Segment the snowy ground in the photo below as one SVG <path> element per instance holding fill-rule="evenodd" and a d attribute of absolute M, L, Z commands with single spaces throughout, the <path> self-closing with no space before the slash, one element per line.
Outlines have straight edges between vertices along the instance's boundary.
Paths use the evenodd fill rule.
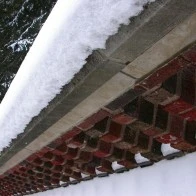
<path fill-rule="evenodd" d="M 16 137 L 19 133 L 23 132 L 26 126 L 34 116 L 37 116 L 42 109 L 47 106 L 50 101 L 60 92 L 61 87 L 69 82 L 73 77 L 82 67 L 85 63 L 85 59 L 91 54 L 92 50 L 105 47 L 105 42 L 109 36 L 116 33 L 121 23 L 122 24 L 127 24 L 130 17 L 138 15 L 143 9 L 143 5 L 154 0 L 81 0 L 58 0 L 58 1 L 36 39 L 34 43 L 22 64 L 16 76 L 0 106 L 0 152 L 4 147 L 8 146 L 12 139 Z"/>
<path fill-rule="evenodd" d="M 184 157 L 168 161 L 167 160 L 157 163 L 152 166 L 144 168 L 138 168 L 128 172 L 121 174 L 114 174 L 104 178 L 96 178 L 91 181 L 83 182 L 74 186 L 70 186 L 66 188 L 61 188 L 37 194 L 33 194 L 33 196 L 92 196 L 186 196 L 195 196 L 196 192 L 194 188 L 196 181 L 196 153 L 192 153 Z"/>

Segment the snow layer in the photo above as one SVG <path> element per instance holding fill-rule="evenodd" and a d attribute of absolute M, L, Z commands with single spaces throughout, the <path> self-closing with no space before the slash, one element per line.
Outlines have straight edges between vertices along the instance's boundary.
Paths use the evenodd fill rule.
<path fill-rule="evenodd" d="M 121 23 L 122 24 L 128 24 L 130 17 L 138 15 L 143 10 L 143 5 L 154 0 L 81 0 L 58 0 L 58 1 L 36 39 L 34 43 L 23 62 L 17 74 L 0 106 L 0 128 L 1 132 L 0 137 L 0 152 L 4 147 L 8 146 L 12 139 L 16 137 L 19 133 L 23 132 L 26 126 L 34 116 L 37 116 L 42 109 L 46 107 L 51 100 L 59 93 L 63 85 L 67 84 L 82 67 L 86 63 L 85 59 L 92 53 L 92 50 L 105 47 L 105 43 L 108 37 L 116 33 Z"/>
<path fill-rule="evenodd" d="M 148 162 L 149 160 L 141 155 L 142 154 L 138 153 L 136 154 L 135 155 L 135 159 L 137 163 L 139 163 Z"/>
<path fill-rule="evenodd" d="M 112 163 L 112 168 L 114 171 L 119 169 L 123 168 L 123 166 L 119 164 L 115 161 L 115 162 Z"/>
<path fill-rule="evenodd" d="M 196 195 L 195 187 L 196 177 L 196 153 L 194 153 L 185 156 L 185 157 L 172 160 L 168 161 L 167 160 L 157 163 L 152 166 L 143 168 L 138 168 L 122 174 L 114 174 L 104 178 L 96 178 L 91 181 L 81 183 L 75 186 L 70 186 L 66 188 L 61 188 L 37 194 L 33 194 L 33 196 L 90 196 L 127 196 L 185 196 L 185 195 L 192 196 Z"/>
<path fill-rule="evenodd" d="M 173 153 L 179 152 L 179 150 L 177 149 L 172 148 L 170 145 L 171 144 L 162 144 L 161 146 L 161 150 L 164 156 L 166 156 Z"/>

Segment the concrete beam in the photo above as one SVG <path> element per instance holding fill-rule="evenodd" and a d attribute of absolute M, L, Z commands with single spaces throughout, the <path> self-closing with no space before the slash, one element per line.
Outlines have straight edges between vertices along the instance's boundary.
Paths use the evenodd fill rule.
<path fill-rule="evenodd" d="M 120 60 L 125 63 L 131 62 L 149 48 L 156 42 L 167 34 L 176 26 L 180 23 L 185 20 L 196 11 L 196 5 L 195 0 L 189 0 L 187 3 L 187 0 L 157 0 L 156 2 L 151 4 L 146 7 L 145 11 L 140 14 L 140 15 L 136 17 L 131 19 L 129 26 L 122 26 L 119 31 L 116 35 L 110 37 L 107 42 L 107 46 L 105 50 L 102 50 L 107 57 L 115 59 Z"/>

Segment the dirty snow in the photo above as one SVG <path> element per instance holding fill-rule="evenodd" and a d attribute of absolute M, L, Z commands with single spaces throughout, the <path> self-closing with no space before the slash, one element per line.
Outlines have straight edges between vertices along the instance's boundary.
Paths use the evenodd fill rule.
<path fill-rule="evenodd" d="M 182 158 L 175 159 L 169 161 L 165 160 L 155 164 L 153 166 L 142 168 L 137 168 L 125 173 L 119 174 L 114 174 L 104 178 L 96 178 L 90 181 L 80 183 L 75 186 L 70 186 L 66 188 L 61 188 L 36 194 L 33 194 L 33 196 L 91 196 L 141 196 L 184 196 L 186 195 L 191 196 L 195 196 L 196 191 L 194 190 L 196 179 L 196 153 L 192 153 Z"/>
<path fill-rule="evenodd" d="M 108 37 L 116 33 L 121 23 L 122 24 L 128 24 L 130 17 L 138 15 L 143 10 L 143 5 L 154 0 L 84 0 L 80 1 L 76 0 L 58 0 L 57 4 L 56 4 L 44 25 L 23 62 L 16 76 L 0 106 L 0 152 L 4 147 L 8 146 L 12 139 L 16 137 L 19 133 L 23 132 L 26 126 L 34 116 L 37 116 L 42 109 L 46 107 L 51 100 L 59 93 L 63 85 L 67 84 L 82 67 L 86 63 L 85 59 L 92 53 L 92 50 L 105 47 L 105 43 Z"/>

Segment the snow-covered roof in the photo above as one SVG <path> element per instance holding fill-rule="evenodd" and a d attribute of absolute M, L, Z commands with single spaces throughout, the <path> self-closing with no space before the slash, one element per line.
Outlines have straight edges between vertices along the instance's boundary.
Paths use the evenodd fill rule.
<path fill-rule="evenodd" d="M 129 18 L 138 15 L 143 9 L 144 4 L 153 0 L 120 0 L 116 1 L 110 0 L 105 1 L 95 0 L 94 1 L 88 0 L 81 1 L 73 0 L 69 1 L 59 0 L 55 6 L 37 37 L 33 45 L 24 60 L 17 74 L 0 106 L 0 129 L 2 132 L 0 135 L 0 152 L 4 147 L 9 146 L 12 139 L 16 138 L 18 134 L 22 133 L 32 118 L 38 115 L 42 109 L 46 107 L 51 100 L 58 94 L 60 93 L 62 87 L 70 82 L 74 75 L 79 72 L 86 62 L 86 58 L 91 54 L 93 50 L 100 48 L 105 48 L 105 44 L 108 37 L 116 33 L 120 25 L 121 24 L 129 24 Z"/>
<path fill-rule="evenodd" d="M 194 128 L 194 96 L 187 97 L 185 88 L 187 84 L 181 74 L 177 81 L 173 78 L 177 77 L 177 72 L 183 72 L 183 76 L 187 76 L 193 68 L 194 61 L 195 47 L 190 48 L 178 57 L 154 72 L 154 69 L 170 59 L 178 52 L 186 47 L 195 40 L 195 23 L 189 21 L 194 21 L 195 14 L 175 28 L 172 24 L 168 31 L 174 29 L 148 50 L 141 56 L 130 62 L 131 56 L 127 51 L 130 41 L 126 36 L 131 34 L 126 28 L 117 35 L 117 39 L 126 41 L 126 48 L 124 42 L 114 46 L 115 50 L 97 50 L 89 57 L 84 67 L 79 71 L 82 65 L 76 70 L 73 66 L 72 75 L 76 74 L 70 84 L 71 77 L 66 80 L 61 73 L 52 72 L 53 68 L 50 69 L 54 80 L 49 77 L 43 76 L 43 72 L 38 78 L 40 72 L 30 63 L 35 62 L 44 70 L 52 65 L 54 59 L 60 63 L 59 71 L 63 73 L 62 68 L 67 59 L 57 58 L 59 53 L 66 54 L 68 49 L 52 48 L 41 45 L 49 53 L 45 55 L 37 54 L 40 58 L 36 59 L 27 56 L 26 60 L 31 66 L 31 84 L 36 91 L 38 86 L 43 90 L 43 96 L 49 97 L 47 104 L 61 89 L 53 84 L 61 84 L 61 80 L 56 80 L 59 75 L 69 83 L 62 88 L 61 95 L 56 97 L 43 112 L 28 125 L 26 133 L 22 134 L 26 141 L 20 147 L 21 151 L 9 161 L 0 168 L 1 173 L 8 172 L 1 176 L 2 193 L 8 194 L 12 185 L 11 181 L 21 175 L 25 179 L 31 177 L 32 183 L 36 183 L 36 187 L 39 187 L 38 191 L 57 186 L 64 186 L 60 179 L 67 180 L 71 185 L 81 180 L 90 179 L 95 176 L 105 176 L 109 173 L 124 171 L 131 168 L 148 166 L 164 158 L 169 159 L 184 155 L 184 151 L 195 151 L 195 141 L 192 135 Z M 84 54 L 83 59 L 76 57 L 73 50 L 75 41 L 70 42 L 71 55 L 77 63 L 82 60 L 84 65 L 87 56 L 92 52 L 91 47 L 86 50 L 84 45 L 80 45 L 81 50 L 84 46 L 85 52 L 80 50 L 77 54 Z M 80 161 L 91 160 L 92 156 L 97 158 L 92 163 L 97 165 L 89 176 L 88 165 L 79 166 Z M 164 11 L 168 10 L 167 3 L 157 4 L 158 15 L 164 17 Z M 22 80 L 17 79 L 27 91 L 27 98 L 31 97 L 31 87 L 23 83 L 29 79 L 25 76 Z M 34 102 L 34 98 L 40 97 L 38 92 L 27 106 L 38 106 L 43 100 L 39 99 Z M 74 9 L 69 11 L 71 15 L 84 5 L 73 0 Z M 47 85 L 34 85 L 34 77 L 41 81 L 42 77 L 48 81 Z M 31 192 L 27 185 L 22 183 L 17 191 L 22 192 Z M 47 177 L 51 171 L 52 180 L 46 185 L 42 177 Z M 25 98 L 20 93 L 15 97 L 19 104 Z M 60 40 L 48 40 L 49 47 L 57 42 L 60 46 Z M 155 13 L 151 13 L 148 18 L 153 25 Z M 96 141 L 91 141 L 91 137 L 98 136 L 98 146 L 94 145 Z M 147 1 L 138 1 L 139 11 Z M 119 25 L 113 17 L 110 22 L 114 23 L 117 31 Z M 176 93 L 181 84 L 181 99 Z M 120 9 L 120 1 L 116 1 L 115 9 Z M 170 38 L 175 35 L 180 35 L 178 41 Z M 140 84 L 135 85 L 136 81 L 144 79 Z M 76 12 L 77 19 L 81 22 L 81 17 Z M 146 78 L 145 77 L 151 70 L 153 74 Z M 86 2 L 87 8 L 94 3 Z M 23 64 L 21 71 L 20 77 L 25 69 Z M 122 1 L 122 10 L 125 2 L 130 3 L 130 1 Z M 171 52 L 165 56 L 166 48 Z M 7 151 L 18 151 L 12 147 Z M 72 57 L 67 60 L 72 65 Z M 139 27 L 146 29 L 140 22 Z M 50 87 L 54 90 L 51 97 Z M 54 116 L 49 116 L 50 112 L 54 112 Z M 36 54 L 35 48 L 30 53 Z M 33 117 L 27 114 L 27 118 L 31 119 Z M 189 14 L 190 16 L 194 11 L 194 7 Z M 66 24 L 72 24 L 69 19 Z M 121 53 L 121 59 L 118 59 L 119 53 Z M 13 117 L 13 123 L 18 119 Z M 131 130 L 131 136 L 126 134 Z M 181 134 L 182 129 L 187 134 Z M 93 35 L 97 35 L 94 31 L 92 26 Z M 116 37 L 109 37 L 114 41 Z M 51 59 L 52 53 L 56 55 Z M 111 5 L 115 2 L 108 1 Z M 70 165 L 69 171 L 65 170 Z M 168 43 L 174 43 L 171 47 Z M 177 117 L 173 115 L 175 110 Z M 110 40 L 107 45 L 111 46 Z M 126 13 L 125 8 L 122 15 Z M 16 87 L 17 82 L 12 85 Z M 12 101 L 11 97 L 6 99 Z M 91 108 L 83 107 L 89 105 Z M 190 31 L 183 31 L 190 28 Z M 63 176 L 60 175 L 63 169 Z M 105 41 L 110 34 L 105 37 Z M 153 56 L 152 50 L 156 54 Z M 80 94 L 81 90 L 85 94 Z M 79 102 L 74 102 L 74 98 Z M 77 31 L 76 35 L 81 34 Z M 179 82 L 181 77 L 182 83 Z M 35 44 L 39 44 L 38 40 Z M 66 107 L 67 111 L 63 111 Z"/>

